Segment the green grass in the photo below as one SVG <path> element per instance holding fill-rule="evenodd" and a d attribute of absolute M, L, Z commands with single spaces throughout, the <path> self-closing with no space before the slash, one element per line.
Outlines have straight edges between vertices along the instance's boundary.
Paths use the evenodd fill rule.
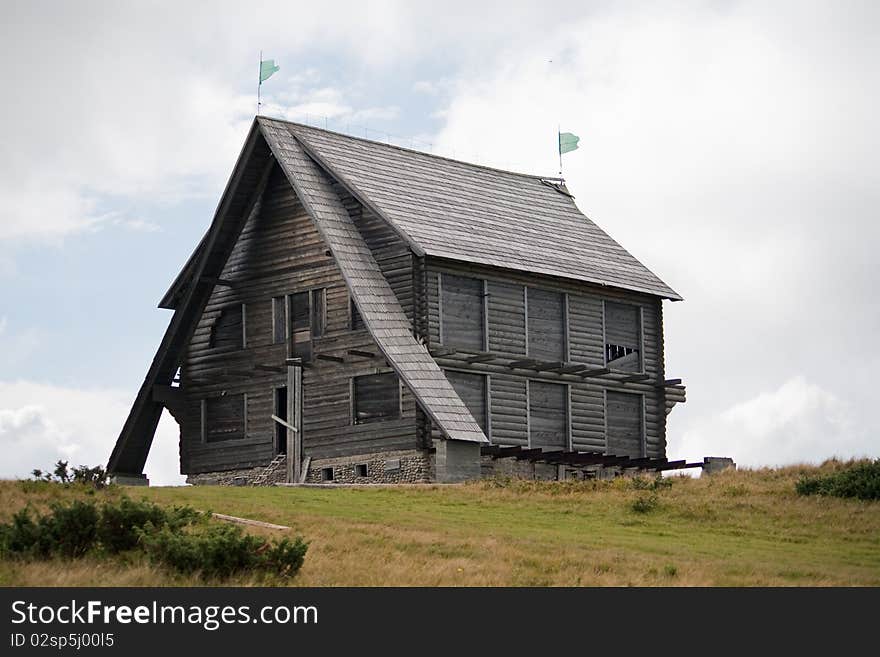
<path fill-rule="evenodd" d="M 672 485 L 648 492 L 628 480 L 576 483 L 489 481 L 465 485 L 386 488 L 230 488 L 208 487 L 124 489 L 125 494 L 169 505 L 185 505 L 291 526 L 290 536 L 301 535 L 311 544 L 303 567 L 292 586 L 375 585 L 880 585 L 880 502 L 798 496 L 794 487 L 800 476 L 839 471 L 844 465 L 831 461 L 820 468 L 801 467 L 724 473 L 698 480 L 675 478 Z M 0 561 L 0 585 L 174 585 L 195 583 L 194 579 L 175 576 L 139 561 L 98 562 L 90 557 L 73 563 Z M 0 521 L 25 504 L 44 505 L 55 498 L 90 494 L 83 490 L 0 481 Z M 124 492 L 113 487 L 93 494 L 115 496 Z M 215 583 L 251 584 L 248 577 Z"/>

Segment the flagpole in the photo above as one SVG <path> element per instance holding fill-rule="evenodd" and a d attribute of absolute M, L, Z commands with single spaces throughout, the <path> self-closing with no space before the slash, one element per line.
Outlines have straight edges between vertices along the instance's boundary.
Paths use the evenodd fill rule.
<path fill-rule="evenodd" d="M 261 89 L 261 77 L 262 55 L 262 49 L 260 52 L 260 59 L 258 67 L 258 98 L 257 115 L 259 116 L 260 112 L 261 102 L 261 95 L 260 97 Z"/>
<path fill-rule="evenodd" d="M 561 143 L 561 125 L 558 125 L 557 138 L 558 143 L 559 163 L 559 173 L 561 179 L 563 176 L 562 158 Z"/>

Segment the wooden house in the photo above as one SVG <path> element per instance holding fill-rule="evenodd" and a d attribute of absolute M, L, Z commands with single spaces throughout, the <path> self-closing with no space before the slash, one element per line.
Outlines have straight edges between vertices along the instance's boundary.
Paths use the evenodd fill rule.
<path fill-rule="evenodd" d="M 535 477 L 592 476 L 600 466 L 666 468 L 666 416 L 675 403 L 684 401 L 684 386 L 665 376 L 662 301 L 681 297 L 577 209 L 562 180 L 493 169 L 293 123 L 257 117 L 207 232 L 159 305 L 174 313 L 110 458 L 107 469 L 122 481 L 140 479 L 160 415 L 165 407 L 180 425 L 180 469 L 194 483 L 458 481 L 500 471 Z"/>

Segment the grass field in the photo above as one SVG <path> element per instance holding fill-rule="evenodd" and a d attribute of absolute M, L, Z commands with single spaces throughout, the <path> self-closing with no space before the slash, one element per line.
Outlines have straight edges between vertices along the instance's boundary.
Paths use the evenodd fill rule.
<path fill-rule="evenodd" d="M 110 489 L 90 493 L 99 497 L 125 494 L 167 505 L 184 505 L 291 526 L 291 535 L 301 535 L 311 544 L 302 569 L 292 586 L 434 585 L 723 585 L 880 585 L 880 503 L 796 495 L 793 487 L 800 475 L 819 471 L 812 467 L 771 470 L 728 472 L 700 479 L 672 478 L 672 485 L 655 491 L 638 489 L 631 480 L 577 483 L 489 481 L 465 485 L 386 488 L 233 488 L 203 487 Z M 107 560 L 89 557 L 73 562 L 0 560 L 0 585 L 192 585 L 201 580 L 175 576 L 134 556 Z M 0 481 L 0 520 L 8 521 L 14 511 L 29 503 L 38 508 L 54 500 L 91 494 L 85 489 L 46 484 Z M 210 584 L 246 585 L 257 582 L 245 576 Z M 820 468 L 827 472 L 842 465 L 831 461 Z"/>

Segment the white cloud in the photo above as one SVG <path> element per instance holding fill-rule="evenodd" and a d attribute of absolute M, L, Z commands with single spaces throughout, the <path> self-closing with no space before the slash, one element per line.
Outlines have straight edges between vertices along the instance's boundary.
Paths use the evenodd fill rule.
<path fill-rule="evenodd" d="M 676 442 L 673 455 L 691 459 L 706 456 L 731 456 L 739 465 L 752 467 L 801 463 L 817 463 L 834 456 L 844 458 L 876 456 L 876 445 L 866 431 L 854 421 L 853 408 L 827 390 L 800 377 L 793 377 L 774 390 L 762 392 L 750 399 L 737 403 L 720 413 L 696 419 Z"/>
<path fill-rule="evenodd" d="M 27 381 L 0 382 L 0 450 L 4 455 L 0 465 L 0 478 L 25 478 L 35 468 L 46 470 L 59 459 L 69 461 L 70 465 L 105 465 L 127 414 L 131 401 L 129 394 L 114 390 L 69 388 Z M 178 426 L 165 412 L 161 420 L 145 470 L 154 485 L 170 485 L 183 483 L 184 478 L 179 475 Z"/>

